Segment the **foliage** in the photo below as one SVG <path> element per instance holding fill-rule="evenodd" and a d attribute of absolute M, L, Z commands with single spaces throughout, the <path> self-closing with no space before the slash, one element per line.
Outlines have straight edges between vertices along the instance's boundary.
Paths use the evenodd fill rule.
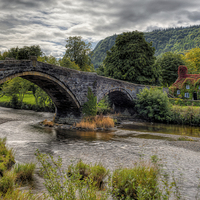
<path fill-rule="evenodd" d="M 175 53 L 169 52 L 167 52 L 163 54 L 162 55 L 156 62 L 161 67 L 162 71 L 162 84 L 165 86 L 169 86 L 175 82 L 178 76 L 177 71 L 178 73 L 178 67 L 185 64 L 181 57 L 181 55 Z"/>
<path fill-rule="evenodd" d="M 66 51 L 65 55 L 64 57 L 68 58 L 77 65 L 78 65 L 81 71 L 94 71 L 94 68 L 92 63 L 91 65 L 91 60 L 89 56 L 89 54 L 91 51 L 91 44 L 90 42 L 86 43 L 83 41 L 81 36 L 76 36 L 72 37 L 68 37 L 66 41 L 67 43 L 65 47 L 67 48 Z"/>
<path fill-rule="evenodd" d="M 100 64 L 96 69 L 96 73 L 101 76 L 105 76 L 105 66 L 102 64 Z"/>
<path fill-rule="evenodd" d="M 169 120 L 170 110 L 170 103 L 166 93 L 164 93 L 161 89 L 155 88 L 149 88 L 151 89 L 144 88 L 137 96 L 136 107 L 138 112 L 140 116 L 146 119 L 156 121 L 167 121 Z"/>
<path fill-rule="evenodd" d="M 114 121 L 113 119 L 109 117 L 105 117 L 102 115 L 98 116 L 92 117 L 86 117 L 80 122 L 76 124 L 76 127 L 81 128 L 92 130 L 96 129 L 97 128 L 101 128 L 105 129 L 114 127 Z"/>
<path fill-rule="evenodd" d="M 136 165 L 132 168 L 121 168 L 114 171 L 112 176 L 113 196 L 117 197 L 117 199 L 161 199 L 159 198 L 160 194 L 159 191 L 158 182 L 159 172 L 157 167 L 153 165 L 143 164 L 140 163 L 139 165 Z"/>
<path fill-rule="evenodd" d="M 53 56 L 51 55 L 49 56 L 41 56 L 43 57 L 39 56 L 37 59 L 37 61 L 50 64 L 55 65 L 59 66 L 57 65 L 59 65 L 59 61 Z"/>
<path fill-rule="evenodd" d="M 14 155 L 13 156 L 13 151 L 12 149 L 8 149 L 6 146 L 6 138 L 2 139 L 0 137 L 0 175 L 3 176 L 3 174 L 6 170 L 10 169 L 15 162 Z"/>
<path fill-rule="evenodd" d="M 62 159 L 60 158 L 56 161 L 51 155 L 41 154 L 38 150 L 36 153 L 38 161 L 41 163 L 40 171 L 43 176 L 45 186 L 49 193 L 50 197 L 56 200 L 65 199 L 77 199 L 76 196 L 77 194 L 79 197 L 79 199 L 87 200 L 91 200 L 102 199 L 102 200 L 107 199 L 107 197 L 106 192 L 102 192 L 99 197 L 96 192 L 98 190 L 95 186 L 95 184 L 92 179 L 88 178 L 84 179 L 84 182 L 81 181 L 81 175 L 78 173 L 71 173 L 70 177 L 66 177 L 68 176 L 62 168 Z M 69 169 L 73 172 L 75 170 L 72 165 Z M 47 196 L 44 198 L 48 198 Z"/>
<path fill-rule="evenodd" d="M 13 171 L 8 171 L 4 172 L 3 176 L 0 180 L 0 192 L 4 194 L 5 194 L 9 191 L 13 191 L 15 183 L 16 175 Z"/>
<path fill-rule="evenodd" d="M 95 69 L 99 67 L 99 66 L 103 64 L 102 63 L 106 56 L 106 52 L 111 49 L 111 48 L 115 43 L 115 41 L 117 37 L 116 33 L 115 35 L 108 37 L 98 42 L 98 43 L 94 49 L 92 53 L 91 60 L 91 61 L 94 65 L 94 67 Z"/>
<path fill-rule="evenodd" d="M 97 114 L 107 114 L 111 112 L 110 101 L 109 103 L 109 98 L 110 97 L 106 96 L 97 104 Z"/>
<path fill-rule="evenodd" d="M 14 171 L 16 175 L 16 180 L 18 180 L 22 182 L 29 181 L 33 180 L 33 175 L 35 168 L 36 165 L 34 163 L 30 163 L 22 164 L 19 163 L 14 166 Z"/>
<path fill-rule="evenodd" d="M 80 180 L 84 181 L 84 180 L 88 178 L 93 182 L 95 187 L 99 189 L 103 189 L 104 184 L 104 180 L 107 175 L 109 174 L 109 170 L 106 170 L 104 166 L 100 163 L 99 164 L 91 165 L 85 163 L 81 160 L 79 160 L 75 166 L 71 165 L 68 168 L 68 176 L 72 176 L 72 174 L 80 174 Z"/>
<path fill-rule="evenodd" d="M 60 66 L 72 69 L 79 70 L 80 72 L 80 67 L 74 62 L 76 61 L 71 61 L 69 57 L 63 56 L 63 58 L 59 60 L 59 62 Z"/>
<path fill-rule="evenodd" d="M 97 98 L 93 93 L 90 87 L 88 87 L 88 92 L 87 96 L 88 100 L 86 103 L 84 103 L 82 110 L 82 111 L 85 115 L 86 116 L 96 116 L 97 112 Z"/>
<path fill-rule="evenodd" d="M 144 38 L 144 34 L 137 31 L 128 32 L 118 36 L 116 39 L 115 45 L 108 52 L 107 50 L 107 55 L 104 61 L 105 69 L 105 75 L 117 79 L 124 80 L 136 83 L 149 84 L 155 84 L 159 78 L 160 74 L 160 70 L 158 65 L 154 65 L 155 58 L 154 56 L 155 50 L 151 43 L 146 42 Z"/>
<path fill-rule="evenodd" d="M 40 199 L 42 200 L 43 198 L 40 198 L 39 195 L 34 195 L 29 191 L 21 191 L 20 189 L 10 190 L 10 189 L 4 194 L 0 195 L 2 196 L 3 195 L 3 197 L 0 198 L 3 200 L 40 200 Z"/>
<path fill-rule="evenodd" d="M 193 48 L 184 53 L 184 55 L 182 55 L 182 59 L 184 60 L 190 74 L 199 74 L 200 72 L 200 49 L 199 47 L 197 48 Z"/>
<path fill-rule="evenodd" d="M 17 48 L 19 47 L 9 49 L 8 52 L 4 52 L 3 55 L 3 60 L 7 57 L 14 58 L 18 60 L 24 59 L 28 59 L 31 57 L 29 56 L 34 56 L 38 57 L 42 55 L 43 54 L 39 45 L 33 45 L 29 47 L 27 46 L 21 47 L 23 48 Z"/>
<path fill-rule="evenodd" d="M 158 56 L 170 51 L 174 53 L 183 53 L 188 50 L 196 47 L 200 47 L 200 31 L 199 26 L 191 26 L 189 27 L 179 27 L 175 28 L 159 29 L 149 32 L 145 32 L 144 35 L 147 42 L 152 42 L 152 46 L 155 47 L 156 51 L 155 52 L 155 56 Z M 101 64 L 106 57 L 106 52 L 111 49 L 111 48 L 115 43 L 115 42 L 117 35 L 113 35 L 102 40 L 98 43 L 93 51 L 92 62 L 96 68 Z"/>
<path fill-rule="evenodd" d="M 16 78 L 11 79 L 13 80 L 7 81 L 7 82 L 3 84 L 2 91 L 4 94 L 4 95 L 13 97 L 14 95 L 16 99 L 16 95 L 17 95 L 19 99 L 19 103 L 22 104 L 25 93 L 29 90 L 31 84 L 32 83 L 22 78 L 18 77 Z"/>

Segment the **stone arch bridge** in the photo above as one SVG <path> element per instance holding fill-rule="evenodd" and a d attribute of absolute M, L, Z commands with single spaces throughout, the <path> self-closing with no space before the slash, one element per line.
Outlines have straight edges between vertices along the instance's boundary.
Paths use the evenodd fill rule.
<path fill-rule="evenodd" d="M 99 76 L 95 73 L 88 72 L 84 72 L 52 65 L 46 63 L 38 62 L 36 57 L 31 57 L 30 60 L 20 60 L 8 59 L 0 62 L 0 84 L 15 77 L 20 77 L 28 80 L 34 83 L 43 89 L 51 98 L 56 108 L 56 115 L 55 120 L 59 123 L 64 123 L 71 124 L 78 120 L 80 120 L 81 116 L 81 112 L 83 104 L 87 101 L 87 93 L 89 86 L 97 97 L 97 103 L 105 96 L 108 94 L 116 110 L 123 112 L 127 108 L 131 114 L 133 106 L 132 100 L 136 98 L 136 94 L 145 87 L 149 86 L 135 84 L 123 81 L 113 79 L 101 76 Z"/>

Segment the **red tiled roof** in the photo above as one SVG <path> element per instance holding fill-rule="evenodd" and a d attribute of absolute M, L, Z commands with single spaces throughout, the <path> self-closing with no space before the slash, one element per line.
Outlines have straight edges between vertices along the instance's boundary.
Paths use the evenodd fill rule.
<path fill-rule="evenodd" d="M 198 82 L 200 78 L 200 74 L 188 74 L 188 70 L 186 66 L 179 66 L 178 71 L 178 77 L 176 81 L 174 81 L 176 82 L 172 84 L 172 87 L 177 87 L 175 88 L 181 89 L 183 87 L 184 83 L 189 82 L 193 84 L 193 85 L 197 82 Z"/>

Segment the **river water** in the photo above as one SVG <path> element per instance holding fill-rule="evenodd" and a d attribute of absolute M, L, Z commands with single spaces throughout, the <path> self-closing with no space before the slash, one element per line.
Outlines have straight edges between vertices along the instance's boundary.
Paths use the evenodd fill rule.
<path fill-rule="evenodd" d="M 195 128 L 190 131 L 185 130 L 192 128 L 190 127 L 172 126 L 158 125 L 154 124 L 134 123 L 127 122 L 122 127 L 112 131 L 102 132 L 93 132 L 73 131 L 49 128 L 39 126 L 39 122 L 45 119 L 53 119 L 53 113 L 45 113 L 23 110 L 18 110 L 0 107 L 0 137 L 6 137 L 8 146 L 14 149 L 16 161 L 24 163 L 29 162 L 37 162 L 34 154 L 37 149 L 43 153 L 51 153 L 56 159 L 59 155 L 63 161 L 63 166 L 66 166 L 81 159 L 85 162 L 90 163 L 95 163 L 100 162 L 111 171 L 121 166 L 126 167 L 131 167 L 136 162 L 142 159 L 147 161 L 153 155 L 157 155 L 161 160 L 164 170 L 171 175 L 174 174 L 177 180 L 181 193 L 183 199 L 194 199 L 198 191 L 198 186 L 200 183 L 199 177 L 200 157 L 200 146 L 199 129 Z M 178 135 L 170 135 L 175 132 L 176 134 L 195 136 L 196 141 L 192 142 L 186 141 L 177 141 Z M 42 182 L 38 177 L 36 187 L 37 191 L 43 188 Z"/>

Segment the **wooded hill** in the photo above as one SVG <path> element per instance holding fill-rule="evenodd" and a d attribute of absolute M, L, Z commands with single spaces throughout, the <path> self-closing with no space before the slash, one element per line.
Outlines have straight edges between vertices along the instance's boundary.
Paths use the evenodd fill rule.
<path fill-rule="evenodd" d="M 177 53 L 183 53 L 187 50 L 198 47 L 200 47 L 200 25 L 196 26 L 184 27 L 175 28 L 171 28 L 159 30 L 155 30 L 151 32 L 146 32 L 144 33 L 146 41 L 151 42 L 151 40 L 153 45 L 156 49 L 155 56 L 158 56 L 164 53 L 169 51 Z M 117 36 L 116 34 L 114 35 L 106 38 L 98 43 L 93 51 L 93 55 L 91 58 L 95 68 L 96 68 L 102 63 L 106 56 L 106 51 L 110 49 L 115 43 L 115 41 Z"/>

